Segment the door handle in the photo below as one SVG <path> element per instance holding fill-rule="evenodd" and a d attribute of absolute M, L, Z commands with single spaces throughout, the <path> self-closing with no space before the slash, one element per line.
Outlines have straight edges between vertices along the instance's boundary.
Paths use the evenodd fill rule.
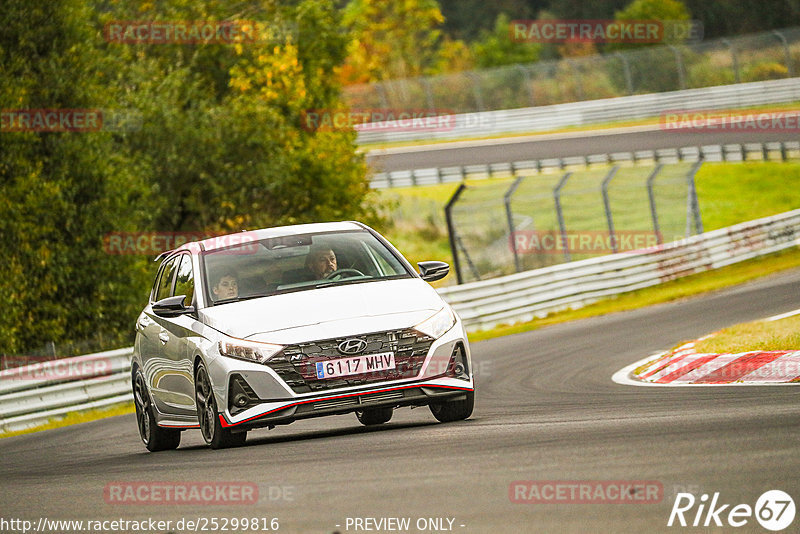
<path fill-rule="evenodd" d="M 158 336 L 162 344 L 166 344 L 169 340 L 169 334 L 165 331 L 161 331 Z"/>

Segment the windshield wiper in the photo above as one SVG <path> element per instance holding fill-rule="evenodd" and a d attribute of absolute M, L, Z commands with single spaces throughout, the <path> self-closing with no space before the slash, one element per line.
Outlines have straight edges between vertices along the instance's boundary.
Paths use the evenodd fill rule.
<path fill-rule="evenodd" d="M 229 303 L 236 302 L 258 298 L 266 297 L 272 295 L 272 293 L 267 293 L 263 294 L 258 294 L 242 296 L 233 297 L 216 301 L 215 300 L 214 305 L 226 304 Z"/>

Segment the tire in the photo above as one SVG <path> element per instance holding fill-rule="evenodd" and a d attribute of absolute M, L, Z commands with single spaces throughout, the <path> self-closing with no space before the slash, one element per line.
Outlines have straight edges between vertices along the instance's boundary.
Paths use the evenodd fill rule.
<path fill-rule="evenodd" d="M 384 408 L 374 408 L 356 411 L 356 415 L 358 419 L 363 425 L 368 426 L 382 424 L 388 422 L 393 416 L 393 407 L 386 407 Z"/>
<path fill-rule="evenodd" d="M 216 402 L 209 377 L 204 364 L 199 362 L 195 374 L 195 395 L 199 421 L 202 434 L 205 441 L 213 449 L 219 449 L 242 446 L 246 442 L 247 431 L 233 433 L 228 429 L 222 427 Z"/>
<path fill-rule="evenodd" d="M 138 428 L 140 437 L 148 450 L 153 452 L 176 449 L 179 445 L 181 437 L 181 430 L 167 429 L 157 425 L 154 413 L 154 409 L 142 371 L 137 369 L 133 382 L 134 401 Z"/>
<path fill-rule="evenodd" d="M 466 392 L 466 398 L 462 400 L 433 402 L 429 406 L 431 412 L 436 419 L 441 422 L 449 422 L 467 419 L 472 414 L 474 406 L 474 391 Z"/>

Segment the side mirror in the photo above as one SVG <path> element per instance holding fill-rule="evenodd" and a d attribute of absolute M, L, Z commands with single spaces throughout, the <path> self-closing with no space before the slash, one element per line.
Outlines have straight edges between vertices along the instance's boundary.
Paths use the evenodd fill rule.
<path fill-rule="evenodd" d="M 153 303 L 152 307 L 154 314 L 164 317 L 176 317 L 184 314 L 193 313 L 195 310 L 193 306 L 185 306 L 184 302 L 186 297 L 185 295 L 177 295 L 172 297 L 168 297 Z"/>
<path fill-rule="evenodd" d="M 447 263 L 439 261 L 424 261 L 418 263 L 419 273 L 422 279 L 429 282 L 439 280 L 445 277 L 449 272 L 450 267 Z"/>

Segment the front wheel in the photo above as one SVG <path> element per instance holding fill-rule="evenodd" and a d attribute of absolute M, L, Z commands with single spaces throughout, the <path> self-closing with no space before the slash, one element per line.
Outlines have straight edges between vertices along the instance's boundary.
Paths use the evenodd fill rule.
<path fill-rule="evenodd" d="M 393 412 L 393 407 L 386 407 L 384 408 L 376 408 L 361 410 L 355 412 L 358 419 L 364 426 L 369 426 L 381 424 L 388 422 L 392 418 Z"/>
<path fill-rule="evenodd" d="M 247 431 L 234 433 L 227 429 L 222 427 L 217 408 L 215 397 L 213 393 L 210 379 L 203 363 L 199 362 L 195 374 L 195 382 L 196 402 L 200 427 L 204 440 L 213 449 L 218 449 L 241 446 L 245 443 Z"/>
<path fill-rule="evenodd" d="M 148 450 L 152 452 L 175 449 L 179 446 L 181 435 L 180 430 L 162 428 L 157 425 L 154 414 L 152 402 L 146 386 L 145 380 L 141 370 L 137 370 L 134 378 L 133 387 L 135 409 L 138 429 L 140 437 Z"/>
<path fill-rule="evenodd" d="M 430 404 L 429 407 L 434 417 L 441 422 L 449 422 L 466 419 L 472 414 L 474 406 L 474 391 L 466 392 L 466 398 L 461 400 L 442 401 L 438 401 Z"/>

